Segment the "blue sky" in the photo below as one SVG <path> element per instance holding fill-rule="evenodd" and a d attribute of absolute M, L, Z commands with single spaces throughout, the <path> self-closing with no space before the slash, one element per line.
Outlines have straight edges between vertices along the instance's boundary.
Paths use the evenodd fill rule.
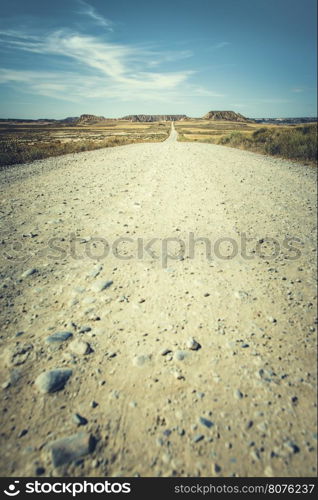
<path fill-rule="evenodd" d="M 201 116 L 210 110 L 233 110 L 250 117 L 316 116 L 316 0 L 53 0 L 1 0 L 0 41 L 0 117 L 22 118 L 60 118 L 88 113 L 113 117 L 139 113 L 153 114 L 184 113 L 190 116 Z"/>

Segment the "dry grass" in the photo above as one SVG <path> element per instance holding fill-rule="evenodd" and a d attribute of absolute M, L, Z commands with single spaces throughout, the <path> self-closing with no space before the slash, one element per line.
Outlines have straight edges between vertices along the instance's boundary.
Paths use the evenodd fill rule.
<path fill-rule="evenodd" d="M 170 130 L 170 123 L 134 123 L 126 121 L 111 121 L 101 125 L 67 126 L 59 125 L 9 124 L 4 122 L 0 123 L 0 166 L 5 166 L 22 163 L 54 156 L 128 144 L 147 142 L 161 142 L 168 137 Z"/>
<path fill-rule="evenodd" d="M 285 158 L 304 161 L 311 163 L 316 162 L 317 158 L 317 123 L 302 125 L 273 125 L 273 124 L 261 126 L 259 124 L 218 121 L 191 120 L 186 122 L 180 122 L 176 124 L 176 128 L 179 134 L 179 141 L 221 144 L 226 146 L 249 150 L 265 154 L 276 155 Z"/>

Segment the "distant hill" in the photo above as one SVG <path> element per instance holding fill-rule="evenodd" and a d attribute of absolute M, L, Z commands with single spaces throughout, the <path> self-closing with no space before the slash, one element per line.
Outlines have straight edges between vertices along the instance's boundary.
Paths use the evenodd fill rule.
<path fill-rule="evenodd" d="M 106 121 L 106 118 L 102 116 L 97 116 L 89 114 L 83 114 L 74 122 L 73 123 L 77 125 L 89 125 L 98 123 Z"/>
<path fill-rule="evenodd" d="M 189 118 L 185 115 L 129 115 L 122 118 L 120 119 L 125 120 L 129 120 L 133 122 L 146 122 L 167 121 L 176 121 L 188 119 Z"/>
<path fill-rule="evenodd" d="M 208 120 L 223 120 L 241 122 L 246 122 L 250 121 L 250 120 L 239 113 L 238 113 L 231 111 L 209 111 L 207 114 L 202 117 L 203 119 Z"/>

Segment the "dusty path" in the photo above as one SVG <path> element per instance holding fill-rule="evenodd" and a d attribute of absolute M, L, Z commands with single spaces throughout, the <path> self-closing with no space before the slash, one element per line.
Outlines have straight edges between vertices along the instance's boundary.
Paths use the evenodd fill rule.
<path fill-rule="evenodd" d="M 1 172 L 1 312 L 2 397 L 1 440 L 1 475 L 123 475 L 316 476 L 316 417 L 315 204 L 315 176 L 313 168 L 214 145 L 176 143 L 175 132 L 165 143 L 126 146 L 49 159 Z M 70 465 L 54 467 L 50 450 L 51 442 L 83 431 L 97 439 L 95 449 Z M 66 367 L 73 371 L 63 390 L 44 395 L 34 382 L 42 372 Z M 62 330 L 74 335 L 61 343 L 47 343 L 47 337 Z M 294 261 L 295 251 L 287 248 L 286 237 L 300 239 L 292 244 L 301 254 Z M 120 237 L 131 238 L 120 242 L 106 257 L 107 243 L 111 246 Z M 189 349 L 191 336 L 202 346 L 197 350 Z M 82 415 L 89 422 L 79 426 L 74 414 Z M 203 239 L 189 246 L 190 234 Z M 206 245 L 212 244 L 210 260 L 206 256 Z M 80 455 L 78 435 L 73 444 Z M 244 236 L 249 238 L 244 258 Z M 92 351 L 84 355 L 87 342 Z M 22 274 L 33 268 L 34 274 Z"/>

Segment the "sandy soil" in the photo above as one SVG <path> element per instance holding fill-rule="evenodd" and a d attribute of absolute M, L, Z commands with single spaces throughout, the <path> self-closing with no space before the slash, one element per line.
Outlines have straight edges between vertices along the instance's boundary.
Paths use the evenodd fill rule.
<path fill-rule="evenodd" d="M 216 145 L 177 143 L 175 130 L 165 143 L 131 145 L 49 159 L 1 171 L 1 367 L 1 475 L 142 476 L 316 476 L 316 312 L 315 263 L 316 256 L 315 171 L 310 167 Z M 72 374 L 56 392 L 43 393 L 43 372 L 57 369 L 72 369 Z M 62 453 L 61 466 L 52 451 L 62 446 L 55 440 L 72 436 L 73 461 L 69 464 Z M 51 342 L 46 339 L 57 332 L 71 332 L 65 341 Z M 207 238 L 191 245 L 191 234 L 194 239 Z M 244 252 L 244 236 L 249 239 Z M 205 252 L 211 243 L 211 255 Z M 299 238 L 288 243 L 285 238 Z"/>

